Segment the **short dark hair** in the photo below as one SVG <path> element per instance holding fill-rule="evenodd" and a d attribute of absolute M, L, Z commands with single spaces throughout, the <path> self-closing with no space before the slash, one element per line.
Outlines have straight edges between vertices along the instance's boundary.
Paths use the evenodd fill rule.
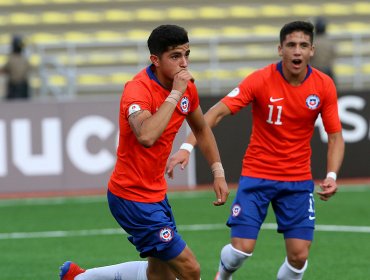
<path fill-rule="evenodd" d="M 311 44 L 313 43 L 314 29 L 314 27 L 312 23 L 304 21 L 295 21 L 288 23 L 283 26 L 280 32 L 280 43 L 282 46 L 284 39 L 285 41 L 286 36 L 296 31 L 301 31 L 305 34 L 310 36 L 310 40 Z"/>
<path fill-rule="evenodd" d="M 175 47 L 181 45 L 185 44 L 189 42 L 188 35 L 187 31 L 183 28 L 179 26 L 175 25 L 160 25 L 152 31 L 149 37 L 147 42 L 150 53 L 159 56 L 170 49 Z"/>

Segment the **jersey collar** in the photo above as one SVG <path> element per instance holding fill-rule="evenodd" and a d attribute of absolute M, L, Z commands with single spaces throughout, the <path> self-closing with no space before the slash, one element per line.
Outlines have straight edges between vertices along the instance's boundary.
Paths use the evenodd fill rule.
<path fill-rule="evenodd" d="M 152 72 L 152 67 L 154 67 L 154 65 L 152 64 L 150 65 L 146 68 L 146 72 L 151 80 L 153 80 L 157 83 L 163 88 L 164 88 L 163 86 L 155 75 L 153 71 Z"/>
<path fill-rule="evenodd" d="M 282 61 L 281 61 L 276 64 L 276 67 L 278 71 L 279 71 L 281 75 L 284 79 L 285 80 L 287 81 L 285 77 L 284 76 L 282 66 Z M 302 83 L 311 75 L 312 71 L 312 69 L 310 65 L 307 65 L 307 72 L 305 77 L 303 81 L 302 82 Z"/>

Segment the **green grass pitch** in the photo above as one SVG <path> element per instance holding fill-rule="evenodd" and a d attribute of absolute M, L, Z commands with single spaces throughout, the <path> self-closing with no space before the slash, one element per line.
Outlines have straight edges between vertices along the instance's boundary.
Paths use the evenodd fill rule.
<path fill-rule="evenodd" d="M 0 200 L 0 280 L 43 280 L 58 279 L 59 266 L 66 260 L 72 260 L 87 268 L 140 259 L 136 251 L 123 234 L 110 213 L 104 196 L 85 197 L 24 199 L 10 200 Z M 316 205 L 317 228 L 309 259 L 309 265 L 304 279 L 342 280 L 353 279 L 370 279 L 370 185 L 340 187 L 338 194 L 326 203 L 315 197 Z M 233 190 L 226 207 L 213 207 L 214 194 L 210 191 L 170 192 L 169 199 L 172 206 L 180 233 L 195 253 L 201 265 L 203 280 L 212 280 L 217 268 L 220 249 L 229 241 L 229 230 L 224 224 L 229 212 L 229 208 L 235 193 Z M 270 208 L 265 227 L 261 231 L 254 254 L 233 277 L 234 280 L 251 279 L 267 280 L 276 279 L 276 274 L 285 256 L 283 237 L 273 229 L 275 221 Z"/>

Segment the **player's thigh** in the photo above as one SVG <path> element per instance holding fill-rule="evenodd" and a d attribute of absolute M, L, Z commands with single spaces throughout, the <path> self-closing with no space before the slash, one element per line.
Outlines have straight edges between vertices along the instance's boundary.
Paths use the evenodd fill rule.
<path fill-rule="evenodd" d="M 181 279 L 192 280 L 199 280 L 200 278 L 200 266 L 195 256 L 191 250 L 187 245 L 178 257 L 172 259 L 167 262 L 173 271 L 177 278 Z"/>
<path fill-rule="evenodd" d="M 174 280 L 177 278 L 176 277 L 168 263 L 157 258 L 149 257 L 148 258 L 148 265 L 147 274 L 148 280 L 161 280 L 163 279 Z"/>

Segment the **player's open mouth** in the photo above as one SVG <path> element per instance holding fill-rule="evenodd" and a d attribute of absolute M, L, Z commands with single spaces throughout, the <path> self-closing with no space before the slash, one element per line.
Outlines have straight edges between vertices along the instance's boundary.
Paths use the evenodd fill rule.
<path fill-rule="evenodd" d="M 300 59 L 295 59 L 292 61 L 294 65 L 300 65 L 302 62 L 302 60 Z"/>

